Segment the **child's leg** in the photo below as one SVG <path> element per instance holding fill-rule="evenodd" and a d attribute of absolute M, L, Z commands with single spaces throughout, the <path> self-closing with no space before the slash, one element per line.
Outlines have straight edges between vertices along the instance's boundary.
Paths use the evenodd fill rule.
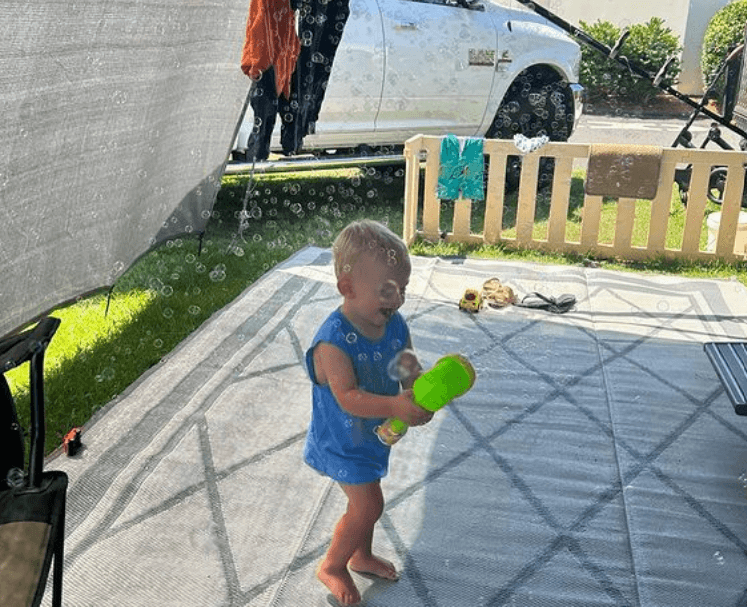
<path fill-rule="evenodd" d="M 374 527 L 373 524 L 363 537 L 361 542 L 354 552 L 348 562 L 349 568 L 358 573 L 371 574 L 389 580 L 396 580 L 400 578 L 393 564 L 389 561 L 373 555 L 372 550 Z M 377 521 L 383 512 L 384 501 L 379 482 L 376 482 L 372 488 L 373 495 L 368 507 L 377 512 L 376 519 Z"/>
<path fill-rule="evenodd" d="M 351 605 L 360 601 L 360 595 L 347 568 L 349 561 L 353 570 L 370 573 L 391 579 L 396 579 L 396 572 L 391 564 L 375 557 L 371 553 L 371 547 L 374 525 L 383 512 L 383 497 L 379 482 L 362 485 L 341 485 L 348 498 L 347 510 L 336 526 L 328 552 L 317 573 L 318 577 L 332 592 L 342 605 Z"/>

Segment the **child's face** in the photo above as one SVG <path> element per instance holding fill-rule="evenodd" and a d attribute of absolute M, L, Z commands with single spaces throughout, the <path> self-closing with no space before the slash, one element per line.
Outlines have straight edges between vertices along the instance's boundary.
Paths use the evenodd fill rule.
<path fill-rule="evenodd" d="M 389 264 L 378 259 L 373 255 L 362 255 L 351 274 L 351 296 L 346 295 L 345 310 L 351 317 L 352 321 L 365 331 L 383 328 L 391 317 L 404 303 L 406 287 L 410 277 L 410 267 L 409 260 Z"/>

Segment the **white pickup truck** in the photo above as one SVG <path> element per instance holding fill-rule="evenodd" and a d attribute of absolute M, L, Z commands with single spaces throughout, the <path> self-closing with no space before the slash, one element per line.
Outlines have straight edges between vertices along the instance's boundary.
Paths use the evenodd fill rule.
<path fill-rule="evenodd" d="M 544 134 L 556 142 L 568 139 L 581 115 L 583 87 L 577 84 L 581 54 L 578 44 L 555 26 L 520 5 L 510 7 L 493 0 L 349 0 L 350 12 L 333 64 L 318 120 L 303 140 L 304 151 L 400 145 L 414 134 L 473 136 L 510 139 L 518 132 L 530 138 Z M 251 159 L 252 107 L 248 108 L 232 152 L 235 160 Z M 271 150 L 280 150 L 278 119 L 271 141 Z"/>

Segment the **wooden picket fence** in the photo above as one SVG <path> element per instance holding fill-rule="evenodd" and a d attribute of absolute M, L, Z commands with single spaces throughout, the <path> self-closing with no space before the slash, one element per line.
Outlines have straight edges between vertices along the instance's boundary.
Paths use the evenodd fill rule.
<path fill-rule="evenodd" d="M 657 192 L 652 199 L 647 241 L 643 246 L 632 243 L 636 206 L 636 198 L 617 198 L 613 243 L 598 242 L 603 196 L 584 194 L 579 241 L 570 241 L 566 235 L 573 162 L 588 160 L 592 144 L 548 143 L 536 151 L 522 154 L 511 140 L 483 140 L 483 150 L 489 161 L 484 201 L 477 204 L 465 199 L 455 200 L 452 226 L 441 226 L 441 201 L 436 197 L 442 137 L 418 135 L 405 143 L 406 172 L 403 237 L 409 246 L 419 236 L 431 241 L 496 244 L 502 243 L 508 247 L 591 255 L 595 257 L 640 260 L 660 257 L 708 260 L 717 258 L 732 261 L 747 258 L 743 244 L 737 237 L 747 154 L 737 151 L 672 148 L 662 148 Z M 705 215 L 710 172 L 715 167 L 726 167 L 727 174 L 718 233 L 713 251 L 702 250 L 700 244 Z M 680 248 L 667 248 L 666 239 L 676 170 L 688 164 L 692 167 L 684 229 Z M 508 156 L 522 156 L 514 237 L 502 235 L 505 200 L 504 186 Z M 540 160 L 544 157 L 554 158 L 554 163 L 546 237 L 535 239 L 534 230 Z M 473 207 L 484 209 L 483 229 L 479 234 L 471 231 Z"/>

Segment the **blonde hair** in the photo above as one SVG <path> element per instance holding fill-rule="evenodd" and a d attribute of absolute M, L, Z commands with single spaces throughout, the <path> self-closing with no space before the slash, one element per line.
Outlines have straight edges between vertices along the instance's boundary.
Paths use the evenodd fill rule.
<path fill-rule="evenodd" d="M 350 224 L 342 230 L 335 240 L 332 247 L 334 260 L 335 274 L 339 278 L 341 274 L 351 272 L 360 257 L 365 254 L 372 254 L 377 260 L 392 266 L 406 264 L 409 268 L 409 255 L 404 241 L 387 227 L 380 223 L 372 220 L 364 219 Z"/>

